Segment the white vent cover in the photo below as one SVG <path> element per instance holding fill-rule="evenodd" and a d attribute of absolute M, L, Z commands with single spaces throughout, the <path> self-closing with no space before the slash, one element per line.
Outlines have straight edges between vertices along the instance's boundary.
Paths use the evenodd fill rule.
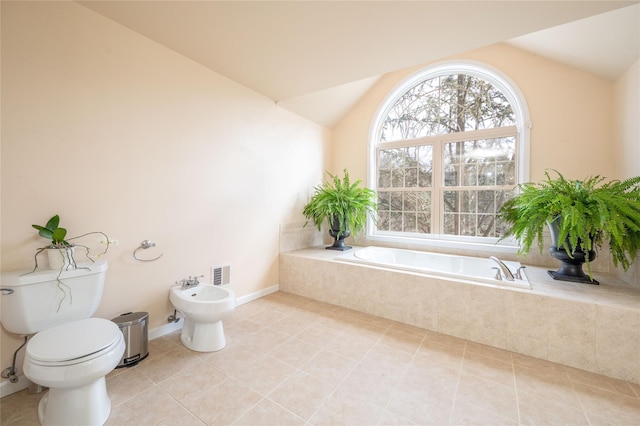
<path fill-rule="evenodd" d="M 211 267 L 211 283 L 218 286 L 221 285 L 226 285 L 230 284 L 230 270 L 231 264 L 227 264 L 225 265 L 215 266 Z"/>

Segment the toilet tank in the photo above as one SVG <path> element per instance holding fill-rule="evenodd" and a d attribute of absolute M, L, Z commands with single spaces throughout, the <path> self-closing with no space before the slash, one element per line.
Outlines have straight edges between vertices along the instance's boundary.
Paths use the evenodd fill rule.
<path fill-rule="evenodd" d="M 105 274 L 108 266 L 106 261 L 97 261 L 93 263 L 77 263 L 77 269 L 62 272 L 55 270 L 21 271 L 2 273 L 0 279 L 0 286 L 3 290 L 1 298 L 1 316 L 2 326 L 9 332 L 22 335 L 34 334 L 42 330 L 68 322 L 91 317 L 96 311 L 100 302 L 104 286 Z"/>

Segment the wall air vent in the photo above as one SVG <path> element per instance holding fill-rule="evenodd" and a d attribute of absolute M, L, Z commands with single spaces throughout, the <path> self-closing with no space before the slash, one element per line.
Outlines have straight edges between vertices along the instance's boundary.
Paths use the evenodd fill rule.
<path fill-rule="evenodd" d="M 230 270 L 231 264 L 225 264 L 227 265 L 213 266 L 211 268 L 211 283 L 218 286 L 222 285 L 226 285 L 230 284 Z"/>

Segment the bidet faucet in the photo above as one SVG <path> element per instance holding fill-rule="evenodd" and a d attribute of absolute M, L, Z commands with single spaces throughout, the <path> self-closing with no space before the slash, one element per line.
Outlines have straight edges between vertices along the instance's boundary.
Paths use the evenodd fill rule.
<path fill-rule="evenodd" d="M 505 277 L 506 281 L 514 281 L 514 276 L 510 269 L 501 260 L 494 256 L 491 256 L 490 259 L 497 263 L 499 265 L 500 269 Z"/>
<path fill-rule="evenodd" d="M 186 289 L 194 287 L 200 284 L 198 279 L 204 277 L 204 275 L 199 275 L 201 276 L 193 276 L 195 277 L 189 276 L 188 278 L 180 280 L 181 281 L 176 281 L 176 284 L 181 284 L 181 289 Z"/>

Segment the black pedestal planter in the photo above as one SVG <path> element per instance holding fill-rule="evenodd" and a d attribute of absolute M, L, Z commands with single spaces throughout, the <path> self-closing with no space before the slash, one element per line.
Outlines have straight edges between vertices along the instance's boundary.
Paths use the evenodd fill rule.
<path fill-rule="evenodd" d="M 348 231 L 340 233 L 340 231 L 329 230 L 329 234 L 335 239 L 333 245 L 326 247 L 326 249 L 343 251 L 347 250 L 352 249 L 352 246 L 349 246 L 344 243 L 344 239 L 350 235 L 350 232 Z"/>
<path fill-rule="evenodd" d="M 350 230 L 346 229 L 346 224 L 342 227 L 346 230 L 340 231 L 340 227 L 339 220 L 335 217 L 332 221 L 332 225 L 329 231 L 330 236 L 334 237 L 334 242 L 332 246 L 326 247 L 326 249 L 343 251 L 347 250 L 352 249 L 352 246 L 348 246 L 344 243 L 344 239 L 350 236 L 351 233 Z"/>
<path fill-rule="evenodd" d="M 558 218 L 556 221 L 548 222 L 551 238 L 551 246 L 549 251 L 552 256 L 562 262 L 561 267 L 556 271 L 547 271 L 553 279 L 574 282 L 599 285 L 599 282 L 589 277 L 582 269 L 583 265 L 587 260 L 587 253 L 581 250 L 580 243 L 576 248 L 576 250 L 571 257 L 563 247 L 558 248 L 558 237 L 560 233 L 557 222 Z M 596 259 L 596 253 L 593 249 L 588 252 L 588 261 L 590 262 Z"/>
<path fill-rule="evenodd" d="M 562 262 L 560 268 L 556 271 L 548 271 L 549 274 L 553 279 L 574 282 L 592 284 L 598 285 L 600 283 L 596 280 L 592 280 L 583 270 L 582 267 L 586 260 L 586 256 L 584 252 L 581 251 L 573 253 L 573 257 L 572 259 L 564 249 L 551 246 L 549 251 L 552 256 Z M 596 252 L 592 250 L 593 251 L 589 251 L 589 262 L 593 261 L 596 257 Z"/>

